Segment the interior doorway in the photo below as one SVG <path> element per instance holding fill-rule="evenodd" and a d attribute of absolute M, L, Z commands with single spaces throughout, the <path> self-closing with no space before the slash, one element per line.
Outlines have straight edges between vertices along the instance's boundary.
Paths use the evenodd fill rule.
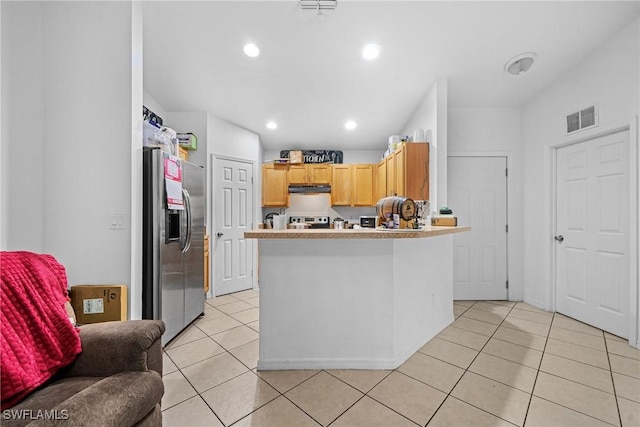
<path fill-rule="evenodd" d="M 471 226 L 471 231 L 467 233 L 454 234 L 454 300 L 508 300 L 507 239 L 507 158 L 503 156 L 449 156 L 448 161 L 448 203 L 457 217 L 459 225 Z"/>
<path fill-rule="evenodd" d="M 556 148 L 555 183 L 555 241 L 554 270 L 556 311 L 619 336 L 630 338 L 632 287 L 630 272 L 630 228 L 632 208 L 630 202 L 630 164 L 629 129 Z"/>
<path fill-rule="evenodd" d="M 214 289 L 215 296 L 236 292 L 252 288 L 253 284 L 254 253 L 252 243 L 244 238 L 244 232 L 253 229 L 254 203 L 253 162 L 234 159 L 215 157 L 213 171 L 214 196 L 212 199 L 214 215 L 214 229 L 212 234 L 214 267 L 213 266 Z"/>

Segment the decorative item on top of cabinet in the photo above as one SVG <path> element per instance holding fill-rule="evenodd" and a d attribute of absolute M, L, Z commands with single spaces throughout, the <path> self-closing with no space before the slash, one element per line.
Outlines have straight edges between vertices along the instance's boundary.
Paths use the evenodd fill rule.
<path fill-rule="evenodd" d="M 288 164 L 283 164 L 274 163 L 272 164 L 264 164 L 262 167 L 262 207 L 287 207 L 289 202 L 288 191 Z"/>

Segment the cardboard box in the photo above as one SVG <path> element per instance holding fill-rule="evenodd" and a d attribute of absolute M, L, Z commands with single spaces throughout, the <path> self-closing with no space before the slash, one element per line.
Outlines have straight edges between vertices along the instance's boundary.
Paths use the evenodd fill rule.
<path fill-rule="evenodd" d="M 431 219 L 431 225 L 434 226 L 457 226 L 457 217 L 438 217 L 436 216 Z"/>
<path fill-rule="evenodd" d="M 291 150 L 289 153 L 289 162 L 292 164 L 299 164 L 303 163 L 303 159 L 302 152 L 301 150 Z"/>
<path fill-rule="evenodd" d="M 188 150 L 197 150 L 197 137 L 192 133 L 177 133 L 177 138 L 179 146 Z"/>
<path fill-rule="evenodd" d="M 71 287 L 71 304 L 75 312 L 78 325 L 100 322 L 127 320 L 127 285 L 76 285 Z"/>

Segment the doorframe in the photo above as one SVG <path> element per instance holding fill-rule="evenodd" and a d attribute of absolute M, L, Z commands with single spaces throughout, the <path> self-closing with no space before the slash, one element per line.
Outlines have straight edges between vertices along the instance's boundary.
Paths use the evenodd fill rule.
<path fill-rule="evenodd" d="M 556 293 L 557 289 L 556 276 L 556 264 L 557 246 L 553 238 L 557 225 L 555 212 L 557 208 L 557 153 L 558 149 L 624 131 L 629 131 L 629 157 L 628 161 L 629 185 L 629 242 L 628 246 L 630 290 L 629 301 L 629 345 L 640 349 L 640 342 L 638 334 L 640 330 L 640 320 L 638 316 L 640 303 L 638 264 L 638 214 L 640 210 L 638 196 L 639 181 L 638 168 L 640 161 L 638 147 L 638 116 L 618 121 L 572 136 L 564 136 L 544 145 L 545 169 L 549 172 L 544 175 L 545 183 L 544 208 L 545 213 L 544 230 L 549 237 L 545 246 L 546 272 L 548 279 L 545 294 L 545 310 L 556 312 L 557 308 Z"/>
<path fill-rule="evenodd" d="M 506 254 L 506 279 L 509 284 L 506 293 L 506 297 L 508 301 L 517 300 L 521 300 L 520 296 L 514 298 L 513 293 L 522 295 L 522 288 L 514 292 L 513 286 L 517 284 L 512 283 L 510 275 L 512 257 L 509 256 L 509 248 L 516 247 L 512 240 L 515 236 L 512 230 L 507 231 Z M 495 157 L 505 158 L 507 171 L 509 171 L 512 163 L 511 154 L 505 151 L 471 151 L 467 152 L 451 152 L 447 153 L 447 157 L 465 157 L 488 158 L 497 158 Z M 511 225 L 510 190 L 509 179 L 512 172 L 508 172 L 506 176 L 506 210 L 507 226 Z M 447 200 L 449 199 L 447 193 Z"/>
<path fill-rule="evenodd" d="M 211 165 L 210 186 L 211 189 L 208 204 L 208 208 L 210 213 L 209 220 L 207 225 L 209 234 L 209 249 L 210 257 L 209 262 L 210 282 L 210 289 L 207 298 L 212 298 L 216 295 L 215 290 L 216 284 L 214 266 L 215 256 L 216 254 L 214 250 L 216 240 L 214 231 L 216 218 L 215 215 L 215 208 L 214 204 L 217 195 L 216 193 L 215 168 L 216 160 L 228 160 L 252 165 L 251 166 L 253 179 L 252 185 L 253 197 L 253 208 L 251 212 L 251 218 L 252 224 L 256 224 L 255 220 L 256 218 L 256 162 L 249 159 L 212 153 L 210 156 Z M 252 279 L 252 289 L 257 289 L 257 240 L 253 239 L 251 247 L 252 248 L 253 264 L 252 269 L 254 272 Z"/>

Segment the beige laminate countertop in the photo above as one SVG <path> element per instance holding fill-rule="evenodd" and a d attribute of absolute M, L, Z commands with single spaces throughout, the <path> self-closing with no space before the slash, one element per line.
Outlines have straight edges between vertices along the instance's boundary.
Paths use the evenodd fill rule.
<path fill-rule="evenodd" d="M 456 233 L 470 231 L 471 227 L 467 226 L 449 227 L 445 227 L 427 226 L 426 228 L 417 230 L 405 229 L 407 230 L 389 230 L 369 229 L 365 228 L 361 229 L 345 229 L 341 230 L 331 229 L 308 229 L 304 230 L 294 229 L 279 230 L 273 229 L 260 229 L 249 231 L 244 233 L 244 238 L 267 239 L 384 239 L 407 238 L 423 238 Z"/>

